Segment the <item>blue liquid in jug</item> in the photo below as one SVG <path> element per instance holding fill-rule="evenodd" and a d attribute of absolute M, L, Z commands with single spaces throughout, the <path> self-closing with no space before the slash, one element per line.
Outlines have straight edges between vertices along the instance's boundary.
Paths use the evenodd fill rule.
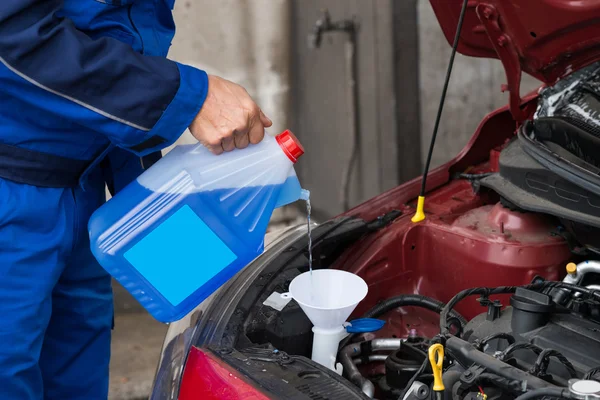
<path fill-rule="evenodd" d="M 203 301 L 240 270 L 262 253 L 265 234 L 273 209 L 297 200 L 301 190 L 297 177 L 290 177 L 284 184 L 236 189 L 224 189 L 186 194 L 155 193 L 142 186 L 136 181 L 125 188 L 121 194 L 110 201 L 91 217 L 89 226 L 92 243 L 92 251 L 102 266 L 113 276 L 159 321 L 170 322 L 180 319 Z M 102 235 L 120 221 L 119 227 L 109 235 Z"/>

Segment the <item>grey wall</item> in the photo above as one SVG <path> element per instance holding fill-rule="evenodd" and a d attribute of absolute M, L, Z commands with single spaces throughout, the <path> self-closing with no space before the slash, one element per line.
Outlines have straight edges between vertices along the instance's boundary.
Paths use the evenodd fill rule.
<path fill-rule="evenodd" d="M 416 30 L 414 26 L 416 13 L 414 2 L 385 0 L 366 1 L 360 0 L 292 0 L 292 127 L 305 139 L 306 155 L 298 167 L 301 180 L 313 192 L 314 208 L 328 216 L 342 212 L 342 181 L 351 153 L 352 139 L 348 81 L 350 77 L 345 66 L 347 36 L 343 33 L 328 33 L 320 49 L 312 50 L 307 47 L 307 37 L 316 22 L 322 15 L 321 10 L 327 8 L 333 20 L 352 19 L 355 15 L 359 25 L 358 44 L 359 132 L 359 152 L 350 192 L 350 206 L 355 205 L 384 191 L 417 174 L 419 162 L 419 137 Z M 395 23 L 403 33 L 396 36 Z"/>

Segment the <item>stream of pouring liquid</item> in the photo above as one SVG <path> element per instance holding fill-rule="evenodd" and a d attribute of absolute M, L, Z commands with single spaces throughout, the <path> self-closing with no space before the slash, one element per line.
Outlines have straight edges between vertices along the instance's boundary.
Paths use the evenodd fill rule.
<path fill-rule="evenodd" d="M 307 219 L 307 223 L 308 245 L 309 264 L 310 278 L 311 282 L 310 286 L 311 294 L 310 292 L 311 303 L 314 303 L 314 298 L 312 266 L 313 261 L 312 252 L 312 240 L 311 217 L 311 207 L 310 198 L 306 198 Z"/>
<path fill-rule="evenodd" d="M 309 269 L 312 277 L 312 261 L 313 263 L 312 254 L 312 242 L 311 221 L 311 206 L 310 199 L 306 199 L 307 216 L 307 220 L 308 242 L 309 264 Z"/>

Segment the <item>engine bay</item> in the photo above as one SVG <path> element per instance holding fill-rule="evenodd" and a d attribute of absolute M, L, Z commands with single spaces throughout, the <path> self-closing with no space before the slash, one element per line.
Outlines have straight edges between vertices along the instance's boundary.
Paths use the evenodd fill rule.
<path fill-rule="evenodd" d="M 361 228 L 356 231 L 349 229 L 346 235 L 353 238 L 352 255 L 334 248 L 345 241 L 338 239 L 328 243 L 318 242 L 316 248 L 322 251 L 314 268 L 347 267 L 364 277 L 369 284 L 369 294 L 352 316 L 384 320 L 385 324 L 380 330 L 351 335 L 340 343 L 337 360 L 343 367 L 343 377 L 366 398 L 391 399 L 426 399 L 434 396 L 433 372 L 427 351 L 435 344 L 441 344 L 445 350 L 442 375 L 444 387 L 444 399 L 513 399 L 532 390 L 566 388 L 564 396 L 549 396 L 555 398 L 572 396 L 568 388 L 578 382 L 588 383 L 600 378 L 600 297 L 596 284 L 600 275 L 600 263 L 573 254 L 559 227 L 558 220 L 550 216 L 512 210 L 499 201 L 487 205 L 483 193 L 464 190 L 469 181 L 457 180 L 448 185 L 454 188 L 452 196 L 463 208 L 453 208 L 451 213 L 438 215 L 419 228 L 409 227 L 400 212 L 384 227 L 369 234 L 365 224 L 355 221 Z M 306 263 L 292 263 L 280 276 L 264 287 L 259 301 L 254 303 L 243 325 L 243 333 L 235 347 L 248 356 L 258 353 L 310 358 L 313 338 L 312 324 L 294 301 L 278 312 L 264 303 L 272 292 L 284 292 L 293 278 L 306 270 Z M 353 398 L 346 392 L 343 396 L 313 389 L 317 399 Z M 460 193 L 473 193 L 471 200 L 458 201 Z M 384 247 L 377 253 L 368 252 L 378 244 Z M 506 263 L 496 262 L 501 257 Z"/>
<path fill-rule="evenodd" d="M 350 379 L 371 398 L 379 387 L 381 398 L 398 399 L 426 399 L 432 395 L 435 387 L 428 351 L 434 343 L 439 343 L 446 350 L 442 374 L 444 399 L 512 399 L 530 391 L 561 388 L 584 382 L 593 387 L 600 386 L 597 382 L 591 383 L 600 371 L 597 358 L 600 350 L 597 314 L 599 295 L 584 289 L 580 290 L 566 284 L 572 291 L 563 288 L 562 282 L 540 281 L 528 287 L 475 288 L 462 291 L 445 306 L 425 297 L 411 299 L 415 295 L 399 296 L 388 301 L 397 305 L 407 301 L 429 310 L 435 308 L 441 312 L 440 334 L 433 337 L 422 337 L 414 330 L 405 339 L 379 338 L 348 345 L 341 350 L 340 358 Z M 488 308 L 486 312 L 475 317 L 465 324 L 462 316 L 451 313 L 451 306 L 459 300 L 474 295 L 480 296 L 478 302 Z M 499 301 L 489 299 L 488 294 L 514 292 L 510 299 L 510 307 L 503 309 Z M 357 366 L 383 362 L 383 370 L 372 370 L 366 373 L 379 379 L 367 380 Z M 598 271 L 599 263 L 588 264 L 588 271 Z M 591 307 L 582 309 L 579 305 L 585 303 Z M 554 394 L 549 397 L 567 397 Z"/>
<path fill-rule="evenodd" d="M 593 66 L 578 72 L 560 86 L 546 89 L 528 101 L 538 102 L 538 114 L 515 131 L 515 124 L 507 108 L 492 113 L 483 121 L 466 150 L 450 163 L 430 173 L 425 222 L 411 222 L 419 181 L 411 181 L 347 213 L 348 222 L 328 237 L 316 240 L 313 249 L 314 269 L 340 269 L 361 276 L 368 283 L 368 294 L 350 317 L 380 319 L 382 328 L 351 334 L 340 342 L 336 360 L 350 392 L 328 391 L 318 372 L 293 374 L 311 379 L 304 393 L 315 399 L 358 398 L 399 399 L 453 399 L 600 398 L 600 263 L 595 216 L 600 193 L 588 178 L 584 186 L 579 179 L 596 173 L 594 146 L 599 143 L 595 117 L 600 110 L 600 68 Z M 291 280 L 308 269 L 306 251 L 302 259 L 288 260 L 281 271 L 260 286 L 256 300 L 247 305 L 235 348 L 245 354 L 277 354 L 277 359 L 310 358 L 313 341 L 312 323 L 293 300 L 278 311 L 266 301 L 274 293 L 288 292 Z M 553 157 L 552 165 L 542 163 L 524 141 L 534 141 Z M 437 373 L 429 352 L 443 350 L 437 355 L 442 385 L 434 379 Z"/>

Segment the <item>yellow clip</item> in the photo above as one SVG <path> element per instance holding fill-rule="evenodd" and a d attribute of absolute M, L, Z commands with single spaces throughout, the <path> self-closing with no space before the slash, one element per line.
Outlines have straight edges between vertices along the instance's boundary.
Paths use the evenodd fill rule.
<path fill-rule="evenodd" d="M 411 220 L 414 224 L 415 223 L 423 221 L 426 217 L 424 211 L 424 205 L 425 197 L 423 196 L 419 196 L 418 199 L 417 208 L 415 214 L 412 218 Z"/>
<path fill-rule="evenodd" d="M 444 349 L 443 345 L 438 343 L 433 345 L 429 347 L 428 352 L 429 360 L 431 364 L 433 373 L 434 381 L 433 390 L 437 392 L 445 391 L 445 388 L 442 379 L 442 370 L 444 358 Z"/>

